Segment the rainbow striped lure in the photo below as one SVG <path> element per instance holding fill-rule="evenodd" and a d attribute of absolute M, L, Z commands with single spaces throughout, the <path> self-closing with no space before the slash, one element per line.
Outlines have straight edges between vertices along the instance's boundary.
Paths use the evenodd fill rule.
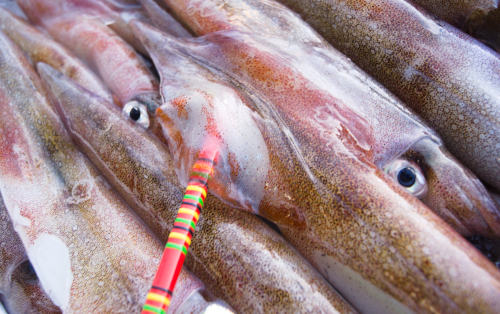
<path fill-rule="evenodd" d="M 216 150 L 210 150 L 201 153 L 193 168 L 187 188 L 164 251 L 159 267 L 143 308 L 141 314 L 165 314 L 170 304 L 175 285 L 186 256 L 195 229 L 207 195 L 207 181 L 212 176 Z"/>

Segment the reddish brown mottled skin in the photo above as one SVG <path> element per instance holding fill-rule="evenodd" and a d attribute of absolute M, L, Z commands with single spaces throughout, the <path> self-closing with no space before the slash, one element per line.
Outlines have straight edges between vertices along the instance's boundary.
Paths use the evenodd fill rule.
<path fill-rule="evenodd" d="M 66 75 L 71 78 L 90 91 L 112 102 L 112 97 L 109 91 L 95 74 L 86 67 L 83 63 L 64 47 L 26 22 L 16 17 L 2 8 L 0 8 L 0 29 L 13 41 L 19 46 L 28 57 L 34 67 L 39 62 L 43 62 L 49 64 Z"/>
<path fill-rule="evenodd" d="M 394 93 L 434 127 L 442 137 L 448 149 L 480 178 L 498 189 L 500 184 L 500 56 L 470 37 L 445 23 L 437 21 L 404 1 L 391 0 L 387 1 L 346 2 L 328 1 L 319 1 L 315 7 L 309 6 L 309 2 L 301 2 L 283 1 L 302 14 L 303 18 L 307 21 L 337 48 Z"/>
<path fill-rule="evenodd" d="M 498 7 L 498 0 L 449 0 L 445 1 L 441 0 L 406 0 L 404 1 L 416 3 L 441 19 L 458 28 L 461 28 L 470 16 L 479 11 L 487 12 Z"/>
<path fill-rule="evenodd" d="M 345 133 L 354 136 L 354 141 L 342 140 L 358 152 L 366 151 L 380 169 L 384 168 L 422 138 L 429 137 L 427 150 L 432 150 L 439 155 L 440 163 L 427 164 L 423 168 L 432 194 L 423 201 L 463 235 L 468 236 L 478 233 L 491 237 L 498 237 L 500 233 L 500 211 L 491 200 L 483 185 L 442 147 L 441 140 L 402 103 L 370 79 L 344 56 L 329 46 L 313 31 L 288 10 L 268 1 L 258 2 L 252 7 L 237 2 L 223 6 L 224 10 L 209 12 L 209 2 L 193 1 L 186 5 L 185 11 L 179 10 L 178 14 L 193 17 L 186 20 L 200 34 L 217 29 L 233 28 L 245 32 L 256 29 L 259 36 L 231 33 L 207 35 L 207 39 L 216 45 L 200 40 L 199 48 L 187 48 L 189 52 L 203 57 L 222 69 L 233 73 L 243 82 L 251 81 L 257 89 L 266 90 L 266 98 L 275 104 L 284 115 L 311 126 L 310 130 L 317 131 L 327 149 L 333 149 L 331 138 L 335 132 L 327 117 L 335 115 L 358 115 L 342 122 Z M 265 14 L 258 10 L 260 6 L 266 8 Z M 238 50 L 233 56 L 226 53 Z M 265 27 L 277 23 L 277 27 Z M 445 188 L 436 188 L 445 184 Z"/>
<path fill-rule="evenodd" d="M 498 238 L 498 229 L 499 221 L 498 212 L 499 204 L 494 201 L 477 177 L 468 169 L 464 167 L 442 146 L 433 145 L 430 139 L 423 139 L 409 148 L 399 159 L 408 161 L 424 174 L 429 189 L 427 193 L 421 200 L 463 236 L 469 237 L 478 234 L 493 238 Z"/>
<path fill-rule="evenodd" d="M 119 37 L 99 19 L 99 15 L 78 15 L 79 11 L 71 11 L 72 6 L 62 1 L 31 0 L 23 0 L 18 3 L 31 21 L 42 26 L 57 40 L 90 65 L 93 70 L 98 73 L 105 83 L 117 97 L 122 106 L 133 98 L 144 97 L 153 102 L 158 96 L 158 83 L 145 64 L 132 47 Z"/>
<path fill-rule="evenodd" d="M 255 216 L 247 212 L 233 209 L 224 205 L 212 195 L 208 195 L 186 261 L 186 266 L 214 292 L 238 312 L 245 313 L 301 312 L 306 313 L 355 313 L 354 309 L 344 301 L 318 273 L 283 239 Z M 142 128 L 123 117 L 119 108 L 102 99 L 92 96 L 61 75 L 47 67 L 39 67 L 40 71 L 57 101 L 57 107 L 73 139 L 84 153 L 89 157 L 126 201 L 133 206 L 136 212 L 161 239 L 166 242 L 184 192 L 176 176 L 168 150 L 162 143 Z"/>
<path fill-rule="evenodd" d="M 2 296 L 2 304 L 9 313 L 43 313 L 52 314 L 61 313 L 60 309 L 52 303 L 50 299 L 44 291 L 35 273 L 31 270 L 23 244 L 13 227 L 13 223 L 9 216 L 1 195 L 0 196 L 0 223 L 2 230 L 0 233 L 0 293 Z"/>
<path fill-rule="evenodd" d="M 401 189 L 370 161 L 370 148 L 379 146 L 369 137 L 378 130 L 357 117 L 357 125 L 335 118 L 352 113 L 343 106 L 349 98 L 354 99 L 361 94 L 378 106 L 376 100 L 385 97 L 387 101 L 392 97 L 344 59 L 331 65 L 324 63 L 312 64 L 319 53 L 328 54 L 328 50 L 320 50 L 324 45 L 317 35 L 294 15 L 278 4 L 267 1 L 188 1 L 173 0 L 166 1 L 176 14 L 199 35 L 210 33 L 203 38 L 177 48 L 177 50 L 206 61 L 236 77 L 241 85 L 252 87 L 265 97 L 256 106 L 260 114 L 275 120 L 277 127 L 270 125 L 266 137 L 270 158 L 280 165 L 267 175 L 269 183 L 259 212 L 277 223 L 285 236 L 353 305 L 362 311 L 386 313 L 407 311 L 452 313 L 457 312 L 473 313 L 480 312 L 497 313 L 500 309 L 500 275 L 495 267 L 423 204 Z M 312 74 L 330 71 L 359 87 L 342 92 L 334 85 L 322 88 L 322 79 Z M 297 225 L 288 225 L 275 219 L 280 216 L 289 216 L 290 209 L 279 208 L 279 198 L 285 194 L 291 199 L 302 222 Z M 330 97 L 325 110 L 314 116 L 313 110 L 325 105 L 323 97 Z M 326 89 L 344 96 L 344 101 L 327 93 Z M 260 36 L 248 34 L 255 25 Z M 338 85 L 346 84 L 339 80 Z"/>
<path fill-rule="evenodd" d="M 21 51 L 0 31 L 0 108 L 4 113 L 0 118 L 0 190 L 8 213 L 45 290 L 51 292 L 50 299 L 66 313 L 128 313 L 140 311 L 151 284 L 163 250 L 161 243 L 137 217 L 74 145 L 65 130 L 63 125 L 44 96 L 36 90 L 42 83 Z M 187 272 L 181 272 L 179 284 L 188 286 L 192 292 L 199 287 L 199 280 Z M 57 269 L 50 269 L 50 264 L 44 263 L 42 251 L 57 256 Z M 56 278 L 57 287 L 50 285 L 51 278 Z M 61 246 L 67 250 L 67 254 L 61 254 Z"/>

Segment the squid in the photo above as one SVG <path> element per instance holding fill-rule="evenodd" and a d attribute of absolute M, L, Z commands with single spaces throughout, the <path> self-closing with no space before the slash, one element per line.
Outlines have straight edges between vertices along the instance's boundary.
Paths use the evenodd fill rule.
<path fill-rule="evenodd" d="M 462 28 L 464 24 L 474 18 L 475 15 L 480 12 L 488 12 L 498 7 L 498 0 L 453 0 L 445 2 L 437 0 L 414 0 L 406 2 L 412 2 L 424 8 L 439 18 L 458 28 Z"/>
<path fill-rule="evenodd" d="M 209 287 L 214 294 L 227 302 L 236 312 L 247 313 L 308 312 L 321 313 L 357 313 L 285 240 L 258 218 L 250 213 L 227 207 L 212 195 L 208 195 L 190 245 L 186 259 L 186 266 Z M 143 123 L 147 116 L 142 116 L 136 121 L 125 115 L 120 108 L 85 90 L 47 65 L 39 64 L 38 69 L 69 133 L 75 142 L 139 216 L 162 241 L 166 242 L 182 199 L 185 189 L 177 179 L 169 152 L 164 144 L 146 130 Z"/>
<path fill-rule="evenodd" d="M 0 298 L 7 311 L 11 313 L 61 313 L 59 308 L 53 304 L 48 296 L 44 291 L 27 257 L 26 252 L 20 238 L 14 230 L 12 221 L 9 216 L 1 195 L 0 196 L 0 219 L 2 226 L 2 231 L 0 235 L 1 248 L 0 253 Z"/>
<path fill-rule="evenodd" d="M 157 27 L 163 30 L 176 37 L 183 38 L 189 38 L 193 37 L 185 28 L 170 15 L 166 12 L 153 0 L 140 0 L 141 5 L 147 13 L 150 18 L 152 23 Z"/>
<path fill-rule="evenodd" d="M 44 12 L 45 14 L 50 13 L 52 17 L 56 16 L 61 17 L 70 13 L 80 18 L 84 17 L 99 20 L 115 32 L 128 43 L 142 54 L 147 54 L 144 48 L 131 32 L 127 24 L 132 19 L 137 19 L 146 23 L 150 23 L 149 19 L 146 14 L 136 2 L 132 3 L 124 3 L 120 1 L 107 1 L 85 0 L 66 0 L 64 1 L 52 1 L 44 4 L 40 13 Z M 39 19 L 35 15 L 34 19 Z"/>
<path fill-rule="evenodd" d="M 51 301 L 65 313 L 118 313 L 139 311 L 145 300 L 162 253 L 162 244 L 136 216 L 83 155 L 73 145 L 62 124 L 45 97 L 38 89 L 42 83 L 21 51 L 0 31 L 0 107 L 4 113 L 0 119 L 1 138 L 0 167 L 0 192 L 9 215 L 43 288 L 47 293 Z M 171 307 L 198 310 L 211 306 L 200 295 L 202 283 L 190 273 L 184 270 L 180 274 L 178 296 L 173 298 Z M 192 296 L 191 303 L 184 302 Z"/>
<path fill-rule="evenodd" d="M 460 29 L 475 38 L 484 43 L 491 48 L 500 53 L 500 10 L 498 0 L 475 0 L 469 1 L 465 0 L 455 0 L 447 2 L 436 0 L 431 1 L 427 0 L 415 0 L 406 2 L 413 2 L 444 21 Z"/>
<path fill-rule="evenodd" d="M 134 49 L 103 23 L 98 14 L 92 15 L 96 10 L 87 10 L 88 14 L 78 15 L 78 9 L 75 13 L 69 10 L 74 7 L 63 1 L 23 0 L 17 2 L 32 22 L 42 26 L 59 42 L 63 44 L 91 67 L 102 79 L 117 98 L 116 102 L 123 106 L 132 101 L 138 101 L 154 107 L 158 97 L 158 82 L 143 60 Z M 101 2 L 89 1 L 84 1 L 85 4 L 99 5 Z"/>
<path fill-rule="evenodd" d="M 344 3 L 321 1 L 314 8 L 305 2 L 283 1 L 295 10 L 332 44 L 390 90 L 430 124 L 442 137 L 448 149 L 481 179 L 496 189 L 500 188 L 500 87 L 500 56 L 477 41 L 445 23 L 438 21 L 405 1 L 392 0 L 383 4 L 376 1 L 367 1 L 362 7 L 353 1 Z M 407 27 L 400 27 L 402 19 Z M 346 32 L 349 28 L 357 31 Z"/>
<path fill-rule="evenodd" d="M 372 139 L 373 133 L 385 131 L 373 127 L 360 112 L 359 94 L 365 95 L 373 106 L 384 99 L 386 109 L 409 113 L 378 85 L 371 81 L 344 58 L 330 66 L 318 57 L 329 54 L 328 45 L 292 13 L 281 6 L 267 1 L 238 3 L 226 1 L 224 5 L 214 1 L 168 1 L 169 7 L 197 34 L 206 36 L 185 42 L 157 32 L 143 24 L 132 23 L 155 61 L 162 78 L 161 92 L 165 103 L 157 111 L 174 158 L 180 148 L 190 154 L 179 154 L 182 160 L 175 160 L 182 181 L 193 157 L 200 151 L 200 137 L 221 144 L 221 162 L 209 189 L 230 204 L 259 214 L 276 223 L 286 239 L 328 279 L 354 307 L 363 312 L 381 313 L 428 312 L 498 312 L 498 270 L 468 243 L 418 200 L 403 189 L 376 165 L 374 155 L 383 160 L 382 146 Z M 203 91 L 183 98 L 172 91 L 184 86 L 167 73 L 168 59 L 163 57 L 167 50 L 172 50 L 224 75 L 226 80 L 245 92 L 241 96 L 251 101 L 252 117 L 261 127 L 248 132 L 247 126 L 252 125 L 248 110 L 241 102 L 238 109 L 216 109 L 225 102 L 217 96 L 218 89 L 202 84 Z M 327 85 L 325 75 L 317 76 L 316 64 L 306 60 L 313 59 L 327 71 L 340 75 L 338 84 Z M 189 68 L 175 73 L 196 87 L 199 83 L 194 71 Z M 421 130 L 411 134 L 419 139 L 433 139 L 433 135 Z M 229 115 L 236 111 L 242 124 L 231 124 Z M 404 139 L 384 142 L 395 150 Z M 289 39 L 298 38 L 308 44 L 309 50 Z M 354 98 L 359 100 L 358 108 L 347 106 Z M 472 287 L 471 282 L 480 279 L 486 282 Z M 238 177 L 252 179 L 253 186 Z M 231 182 L 231 189 L 224 189 L 226 182 Z M 256 35 L 249 30 L 261 32 L 263 36 Z M 393 114 L 394 123 L 401 118 Z M 233 96 L 225 108 L 235 101 Z M 415 117 L 413 125 L 421 124 Z M 384 112 L 381 104 L 377 112 Z M 226 145 L 235 142 L 240 146 Z"/>
<path fill-rule="evenodd" d="M 268 1 L 264 1 L 250 8 L 241 6 L 241 10 L 249 10 L 248 15 L 242 14 L 234 21 L 232 10 L 238 7 L 235 3 L 228 12 L 219 10 L 207 11 L 212 7 L 205 1 L 206 7 L 201 7 L 201 2 L 188 6 L 191 26 L 201 35 L 214 30 L 214 25 L 221 25 L 220 30 L 230 27 L 241 29 L 241 33 L 218 32 L 204 36 L 206 43 L 200 43 L 200 49 L 191 45 L 183 49 L 206 60 L 223 71 L 235 73 L 243 83 L 250 81 L 266 92 L 266 97 L 270 102 L 279 103 L 282 110 L 286 110 L 286 115 L 298 119 L 306 119 L 308 124 L 319 128 L 320 135 L 326 142 L 327 150 L 333 150 L 331 138 L 335 132 L 328 123 L 328 115 L 334 115 L 337 109 L 344 117 L 343 126 L 351 125 L 350 131 L 354 133 L 361 151 L 367 151 L 376 165 L 387 172 L 397 183 L 430 207 L 464 236 L 471 236 L 477 233 L 492 237 L 499 237 L 500 212 L 482 184 L 471 172 L 460 164 L 444 147 L 439 137 L 392 95 L 370 79 L 341 54 L 333 49 L 291 12 Z M 287 21 L 288 30 L 279 25 L 274 29 L 258 22 L 267 16 L 274 17 L 278 21 Z M 408 183 L 400 175 L 407 171 L 412 172 Z M 285 42 L 271 48 L 265 42 Z M 249 30 L 257 29 L 260 35 L 248 35 Z M 266 14 L 258 10 L 259 6 L 267 9 Z M 251 57 L 260 62 L 245 62 Z M 232 54 L 225 58 L 225 48 Z M 199 4 L 201 12 L 196 11 Z M 230 16 L 226 21 L 224 14 Z M 282 85 L 281 81 L 290 83 Z"/>
<path fill-rule="evenodd" d="M 33 67 L 39 62 L 43 62 L 49 64 L 94 93 L 110 101 L 114 101 L 109 91 L 96 75 L 91 71 L 77 58 L 70 52 L 60 44 L 47 36 L 31 25 L 2 8 L 0 8 L 0 29 L 13 41 L 19 46 L 28 57 Z"/>

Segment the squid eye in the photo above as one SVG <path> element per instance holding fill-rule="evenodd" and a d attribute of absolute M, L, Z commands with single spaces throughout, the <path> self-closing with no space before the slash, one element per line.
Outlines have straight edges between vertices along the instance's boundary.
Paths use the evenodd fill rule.
<path fill-rule="evenodd" d="M 425 178 L 422 173 L 419 167 L 405 160 L 396 160 L 383 170 L 387 173 L 397 182 L 409 192 L 418 198 L 423 198 L 427 194 L 428 188 Z"/>
<path fill-rule="evenodd" d="M 130 118 L 134 121 L 138 121 L 141 116 L 140 108 L 134 107 L 130 110 L 129 114 Z"/>
<path fill-rule="evenodd" d="M 147 113 L 147 108 L 142 104 L 136 101 L 129 101 L 123 108 L 123 112 L 125 116 L 138 124 L 146 129 L 149 127 L 150 123 L 148 112 Z"/>
<path fill-rule="evenodd" d="M 416 174 L 414 169 L 410 167 L 406 167 L 406 168 L 401 169 L 398 173 L 397 177 L 398 181 L 402 186 L 406 187 L 410 187 L 414 185 L 416 180 Z"/>

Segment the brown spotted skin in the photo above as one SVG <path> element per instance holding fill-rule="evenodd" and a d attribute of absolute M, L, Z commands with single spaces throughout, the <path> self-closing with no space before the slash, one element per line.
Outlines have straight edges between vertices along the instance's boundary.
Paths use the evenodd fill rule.
<path fill-rule="evenodd" d="M 133 98 L 143 95 L 147 95 L 153 98 L 157 95 L 158 82 L 134 49 L 109 28 L 100 20 L 98 15 L 86 14 L 79 15 L 79 10 L 71 11 L 72 6 L 66 7 L 60 2 L 41 0 L 23 0 L 18 3 L 31 21 L 45 28 L 57 41 L 61 43 L 83 60 L 98 74 L 118 99 L 119 104 L 124 105 Z"/>
<path fill-rule="evenodd" d="M 474 37 L 484 43 L 488 46 L 500 53 L 500 8 L 496 9 L 491 11 L 476 10 L 473 15 L 471 15 L 462 28 L 463 31 Z"/>
<path fill-rule="evenodd" d="M 30 268 L 25 249 L 21 240 L 13 228 L 13 224 L 10 218 L 2 198 L 0 194 L 0 223 L 2 227 L 2 231 L 0 234 L 0 298 L 3 305 L 9 313 L 48 313 L 52 314 L 61 313 L 60 309 L 52 303 L 50 299 L 44 291 L 34 271 Z"/>
<path fill-rule="evenodd" d="M 434 145 L 431 139 L 426 138 L 417 142 L 408 149 L 399 159 L 408 161 L 424 174 L 429 191 L 420 199 L 464 237 L 468 237 L 478 234 L 492 238 L 498 238 L 499 233 L 500 219 L 498 212 L 499 205 L 493 199 L 480 181 L 470 170 L 465 167 L 442 146 Z"/>
<path fill-rule="evenodd" d="M 4 9 L 0 8 L 0 29 L 24 51 L 34 67 L 39 62 L 46 63 L 70 77 L 81 85 L 97 95 L 106 99 L 112 102 L 112 97 L 109 91 L 95 74 L 94 74 L 78 59 L 74 55 L 61 45 L 26 22 L 16 17 Z"/>
<path fill-rule="evenodd" d="M 430 124 L 442 136 L 447 148 L 482 180 L 495 187 L 500 186 L 500 94 L 500 60 L 498 55 L 475 40 L 445 23 L 438 21 L 405 2 L 396 1 L 369 1 L 361 3 L 353 1 L 340 4 L 335 1 L 321 1 L 314 7 L 308 6 L 308 2 L 282 1 L 295 10 L 332 44 L 399 97 L 410 107 Z M 381 34 L 392 34 L 389 37 Z"/>
<path fill-rule="evenodd" d="M 220 1 L 166 1 L 176 14 L 198 34 L 210 34 L 184 45 L 173 44 L 168 47 L 203 60 L 236 77 L 242 85 L 248 85 L 264 95 L 271 103 L 263 101 L 259 111 L 276 119 L 277 127 L 269 126 L 273 133 L 267 136 L 269 156 L 282 164 L 267 175 L 270 182 L 260 213 L 271 220 L 279 215 L 278 207 L 271 203 L 285 193 L 294 201 L 303 221 L 301 225 L 290 226 L 276 221 L 287 240 L 291 243 L 356 307 L 362 311 L 381 312 L 400 312 L 406 310 L 425 313 L 440 312 L 495 312 L 499 311 L 498 294 L 499 274 L 496 268 L 447 225 L 420 202 L 401 189 L 378 169 L 370 157 L 369 145 L 376 146 L 370 138 L 370 129 L 359 116 L 355 120 L 359 124 L 345 123 L 336 117 L 350 114 L 339 100 L 333 102 L 330 111 L 319 112 L 314 121 L 313 110 L 323 104 L 325 93 L 309 81 L 321 84 L 310 76 L 304 79 L 308 72 L 302 68 L 322 45 L 312 37 L 301 38 L 302 34 L 315 34 L 286 10 L 281 16 L 275 13 L 285 9 L 267 1 L 254 2 Z M 285 25 L 285 39 L 296 38 L 312 47 L 307 54 L 300 49 L 300 43 L 280 41 L 277 35 L 281 32 L 276 24 L 259 24 L 259 20 L 274 21 L 281 26 Z M 380 96 L 389 97 L 376 84 L 366 81 Z M 254 25 L 265 33 L 260 36 L 247 34 Z M 289 76 L 291 69 L 302 69 L 303 76 Z M 481 277 L 485 282 L 474 286 L 470 283 Z M 280 177 L 286 182 L 286 186 L 275 184 Z M 348 62 L 344 61 L 337 68 L 346 69 Z M 354 76 L 361 75 L 355 67 L 351 67 Z M 356 278 L 362 278 L 363 284 L 356 286 Z M 346 269 L 358 276 L 344 275 Z M 294 51 L 294 55 L 288 56 L 285 51 Z M 334 71 L 325 63 L 321 67 Z M 273 146 L 271 141 L 285 145 Z M 379 96 L 371 97 L 365 93 L 371 101 Z M 350 95 L 361 93 L 361 88 Z M 307 58 L 300 58 L 302 52 Z"/>
<path fill-rule="evenodd" d="M 223 299 L 238 312 L 245 313 L 261 312 L 340 313 L 352 313 L 357 312 L 335 292 L 327 282 L 278 235 L 252 214 L 225 206 L 210 194 L 207 199 L 190 248 L 186 263 L 190 270 L 214 291 L 215 295 Z M 78 88 L 75 84 L 47 67 L 39 66 L 39 70 L 58 101 L 58 109 L 63 115 L 70 134 L 81 149 L 91 159 L 117 190 L 134 208 L 136 212 L 165 243 L 182 198 L 184 190 L 177 179 L 167 148 L 141 127 L 123 117 L 119 108 Z"/>
<path fill-rule="evenodd" d="M 342 121 L 345 134 L 352 134 L 353 140 L 342 139 L 358 155 L 365 150 L 381 170 L 422 138 L 429 137 L 429 149 L 441 150 L 443 154 L 441 160 L 446 161 L 433 167 L 428 166 L 426 176 L 430 178 L 434 173 L 447 183 L 447 191 L 439 190 L 431 191 L 441 200 L 425 203 L 437 212 L 442 213 L 444 202 L 448 211 L 459 219 L 448 220 L 456 230 L 467 236 L 478 233 L 490 237 L 498 237 L 500 233 L 500 211 L 491 200 L 484 188 L 471 173 L 447 154 L 436 134 L 402 103 L 383 89 L 340 53 L 324 43 L 320 37 L 288 10 L 270 1 L 252 2 L 247 6 L 237 3 L 228 4 L 224 9 L 208 13 L 210 2 L 193 1 L 189 3 L 170 1 L 171 6 L 178 9 L 176 13 L 187 18 L 192 28 L 201 34 L 218 29 L 223 30 L 231 28 L 247 33 L 257 28 L 259 35 L 238 34 L 234 31 L 206 35 L 205 40 L 199 39 L 199 47 L 192 44 L 183 49 L 186 53 L 199 55 L 223 71 L 232 72 L 243 85 L 252 85 L 256 88 L 265 91 L 267 99 L 274 103 L 284 116 L 299 120 L 311 130 L 315 130 L 327 149 L 332 150 L 334 146 L 331 138 L 336 131 L 329 122 L 329 116 L 352 117 Z M 458 221 L 474 216 L 466 230 Z M 278 23 L 276 27 L 265 27 L 266 18 L 271 23 Z M 234 16 L 235 11 L 247 13 Z M 220 2 L 214 1 L 215 6 L 220 6 Z M 176 46 L 175 39 L 170 41 Z"/>
<path fill-rule="evenodd" d="M 36 88 L 42 84 L 40 80 L 21 51 L 4 34 L 0 32 L 0 108 L 6 113 L 0 117 L 1 146 L 0 157 L 0 190 L 9 215 L 44 288 L 52 292 L 51 300 L 66 313 L 127 313 L 140 311 L 154 277 L 163 249 L 162 244 L 136 216 L 83 155 L 75 147 L 48 101 Z M 68 261 L 52 273 L 49 264 L 40 261 L 39 249 L 45 249 L 58 257 L 56 262 Z M 189 274 L 181 272 L 179 284 L 191 285 L 200 281 Z M 55 288 L 47 279 L 64 276 Z M 61 247 L 66 247 L 67 255 L 61 252 Z M 27 271 L 19 269 L 20 276 Z"/>
<path fill-rule="evenodd" d="M 498 7 L 498 0 L 451 0 L 447 1 L 437 0 L 412 0 L 406 2 L 412 2 L 422 7 L 439 18 L 458 28 L 462 28 L 467 19 L 478 11 L 489 11 Z"/>

